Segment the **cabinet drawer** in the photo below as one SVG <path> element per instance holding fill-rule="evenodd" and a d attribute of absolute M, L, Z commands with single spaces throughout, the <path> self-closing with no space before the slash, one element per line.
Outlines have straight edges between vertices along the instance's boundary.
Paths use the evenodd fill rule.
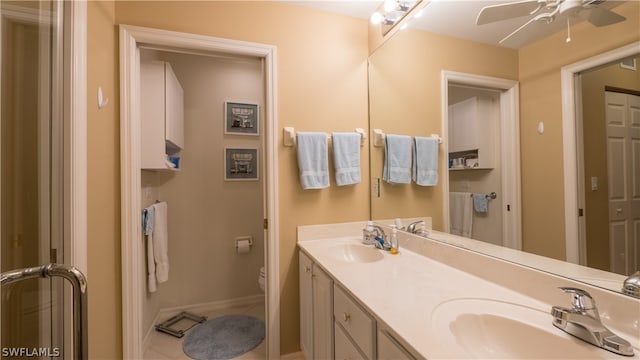
<path fill-rule="evenodd" d="M 417 359 L 395 339 L 387 332 L 378 330 L 377 339 L 378 360 L 386 360 L 407 359 L 412 360 Z"/>
<path fill-rule="evenodd" d="M 341 326 L 335 323 L 335 328 L 334 332 L 335 336 L 335 360 L 348 360 L 365 359 L 358 350 L 345 333 Z"/>
<path fill-rule="evenodd" d="M 357 303 L 338 286 L 334 286 L 334 312 L 335 322 L 341 325 L 368 359 L 374 359 L 375 322 Z"/>

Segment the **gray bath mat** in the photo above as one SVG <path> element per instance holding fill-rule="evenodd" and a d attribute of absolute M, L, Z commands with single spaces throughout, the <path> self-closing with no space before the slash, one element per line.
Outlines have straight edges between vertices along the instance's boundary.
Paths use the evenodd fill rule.
<path fill-rule="evenodd" d="M 209 320 L 193 328 L 185 337 L 183 344 L 183 349 L 184 353 L 193 359 L 202 360 L 217 360 L 230 359 L 243 354 L 255 348 L 261 343 L 265 336 L 265 329 L 264 322 L 254 317 L 241 315 L 228 315 Z"/>

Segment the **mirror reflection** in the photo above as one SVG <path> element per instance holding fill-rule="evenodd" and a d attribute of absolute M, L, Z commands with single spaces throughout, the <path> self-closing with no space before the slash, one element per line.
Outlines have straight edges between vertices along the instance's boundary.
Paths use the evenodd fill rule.
<path fill-rule="evenodd" d="M 425 6 L 423 18 L 412 19 L 408 28 L 395 34 L 371 54 L 369 61 L 370 130 L 378 129 L 385 133 L 423 137 L 439 134 L 444 138 L 438 149 L 438 182 L 436 186 L 398 185 L 382 181 L 385 149 L 370 142 L 371 176 L 374 186 L 371 197 L 371 219 L 432 217 L 434 230 L 462 235 L 477 240 L 563 261 L 574 251 L 581 253 L 579 264 L 611 274 L 616 283 L 612 288 L 593 279 L 592 283 L 619 291 L 623 279 L 640 268 L 640 186 L 636 174 L 640 173 L 639 149 L 630 145 L 639 139 L 640 113 L 640 73 L 637 67 L 640 44 L 636 56 L 613 59 L 576 75 L 576 97 L 574 104 L 576 115 L 575 153 L 579 181 L 567 187 L 564 178 L 564 143 L 561 68 L 640 41 L 640 2 L 604 2 L 603 8 L 626 19 L 604 26 L 595 26 L 585 14 L 569 17 L 557 12 L 553 26 L 541 28 L 536 25 L 527 30 L 528 36 L 510 47 L 498 45 L 500 40 L 530 19 L 526 16 L 486 25 L 489 29 L 474 25 L 478 6 L 506 2 L 458 1 L 453 2 L 431 2 Z M 569 241 L 566 234 L 565 213 L 579 217 L 579 239 Z M 565 191 L 578 193 L 581 209 L 565 209 Z M 549 268 L 549 262 L 541 260 L 528 265 L 555 272 L 563 271 Z M 515 83 L 515 105 L 509 103 L 509 81 Z M 515 107 L 513 120 L 509 118 L 509 106 Z M 615 126 L 622 122 L 629 125 L 625 130 Z M 580 249 L 571 248 L 575 242 Z"/>

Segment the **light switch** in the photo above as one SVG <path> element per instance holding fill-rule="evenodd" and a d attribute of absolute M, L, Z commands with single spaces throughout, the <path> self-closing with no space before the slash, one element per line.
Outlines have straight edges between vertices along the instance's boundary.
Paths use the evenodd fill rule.
<path fill-rule="evenodd" d="M 591 179 L 591 190 L 593 191 L 597 191 L 598 189 L 598 177 L 594 176 L 592 176 Z"/>

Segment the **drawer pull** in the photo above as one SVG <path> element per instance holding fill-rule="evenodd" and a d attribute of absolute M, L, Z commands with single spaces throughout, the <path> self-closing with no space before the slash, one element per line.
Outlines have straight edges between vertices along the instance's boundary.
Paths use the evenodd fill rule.
<path fill-rule="evenodd" d="M 309 266 L 305 266 L 305 271 L 306 273 L 310 273 L 311 271 L 311 267 Z"/>
<path fill-rule="evenodd" d="M 345 312 L 343 314 L 343 321 L 345 322 L 349 322 L 350 320 L 351 315 Z"/>

